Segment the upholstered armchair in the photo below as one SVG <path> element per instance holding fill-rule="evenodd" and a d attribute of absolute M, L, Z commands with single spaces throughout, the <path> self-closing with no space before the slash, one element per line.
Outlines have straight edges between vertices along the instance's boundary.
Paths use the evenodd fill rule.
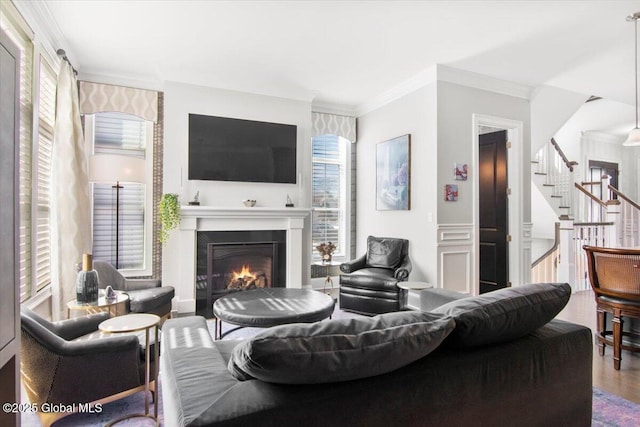
<path fill-rule="evenodd" d="M 161 281 L 157 279 L 127 279 L 113 266 L 108 262 L 99 260 L 95 260 L 93 266 L 98 275 L 99 288 L 103 289 L 110 285 L 115 290 L 126 292 L 129 296 L 129 305 L 127 311 L 135 313 L 146 313 L 155 314 L 163 318 L 168 318 L 171 311 L 171 302 L 175 294 L 175 289 L 171 286 L 161 286 Z"/>
<path fill-rule="evenodd" d="M 340 268 L 343 273 L 340 277 L 340 308 L 346 310 L 368 314 L 376 314 L 402 310 L 406 297 L 406 291 L 398 287 L 397 283 L 408 279 L 412 266 L 408 251 L 409 242 L 405 239 L 369 237 L 367 239 L 367 253 L 352 261 L 341 264 Z"/>
<path fill-rule="evenodd" d="M 144 390 L 145 372 L 143 348 L 137 335 L 102 335 L 98 332 L 98 324 L 109 318 L 109 314 L 104 312 L 52 323 L 25 307 L 21 307 L 21 367 L 22 379 L 29 401 L 39 408 L 45 408 L 54 404 L 77 406 L 81 403 L 106 403 L 132 394 Z M 43 426 L 49 426 L 58 419 L 70 414 L 70 412 L 44 412 L 38 412 Z"/>

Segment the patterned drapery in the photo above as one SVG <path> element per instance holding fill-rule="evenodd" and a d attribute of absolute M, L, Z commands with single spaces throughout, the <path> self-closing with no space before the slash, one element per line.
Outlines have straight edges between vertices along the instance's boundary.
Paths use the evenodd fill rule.
<path fill-rule="evenodd" d="M 133 88 L 128 87 L 81 81 L 80 84 L 80 110 L 81 114 L 92 114 L 102 112 L 119 112 L 131 114 L 153 122 L 157 122 L 158 110 L 158 92 L 156 91 Z"/>
<path fill-rule="evenodd" d="M 66 61 L 62 61 L 57 83 L 56 116 L 52 158 L 51 196 L 51 238 L 52 278 L 56 300 L 53 304 L 53 319 L 64 318 L 63 309 L 68 301 L 75 299 L 76 263 L 81 262 L 83 253 L 91 253 L 90 198 L 86 155 L 78 101 L 77 82 L 71 65 Z"/>
<path fill-rule="evenodd" d="M 325 113 L 312 112 L 312 136 L 329 135 L 336 135 L 347 139 L 353 143 L 356 143 L 356 117 L 351 117 Z"/>

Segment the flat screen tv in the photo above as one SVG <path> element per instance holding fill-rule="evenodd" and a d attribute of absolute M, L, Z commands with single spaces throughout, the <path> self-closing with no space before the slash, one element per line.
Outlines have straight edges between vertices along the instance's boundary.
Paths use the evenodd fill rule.
<path fill-rule="evenodd" d="M 280 183 L 296 183 L 297 170 L 296 165 L 297 127 L 293 125 L 262 122 L 230 118 L 189 114 L 189 163 L 188 174 L 190 180 L 205 180 Z"/>

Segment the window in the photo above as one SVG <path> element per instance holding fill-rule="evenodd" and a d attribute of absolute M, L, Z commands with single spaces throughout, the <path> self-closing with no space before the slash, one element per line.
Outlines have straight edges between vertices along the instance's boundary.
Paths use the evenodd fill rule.
<path fill-rule="evenodd" d="M 129 114 L 112 112 L 85 115 L 85 134 L 89 145 L 88 152 L 98 155 L 105 154 L 140 158 L 145 160 L 147 172 L 143 183 L 122 182 L 118 183 L 93 183 L 92 200 L 93 253 L 94 259 L 107 260 L 116 266 L 116 221 L 118 221 L 118 267 L 125 275 L 151 275 L 151 247 L 152 222 L 150 213 L 152 212 L 152 155 L 153 123 Z"/>
<path fill-rule="evenodd" d="M 20 229 L 19 233 L 20 245 L 19 249 L 20 261 L 20 301 L 24 302 L 51 284 L 50 221 L 49 217 L 50 199 L 51 158 L 55 120 L 55 97 L 57 76 L 44 54 L 36 54 L 32 34 L 15 9 L 2 9 L 2 29 L 20 49 L 20 102 L 19 157 Z"/>
<path fill-rule="evenodd" d="M 349 165 L 349 140 L 333 135 L 323 135 L 312 138 L 312 245 L 313 260 L 319 260 L 319 254 L 314 248 L 324 242 L 332 242 L 337 245 L 333 257 L 345 257 L 349 256 L 348 209 L 350 201 L 348 163 Z"/>

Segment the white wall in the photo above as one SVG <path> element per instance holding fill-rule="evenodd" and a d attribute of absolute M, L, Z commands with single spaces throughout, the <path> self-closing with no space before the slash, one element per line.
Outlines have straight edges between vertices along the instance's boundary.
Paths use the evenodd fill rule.
<path fill-rule="evenodd" d="M 242 207 L 242 199 L 257 199 L 256 206 L 269 207 L 284 207 L 288 194 L 297 207 L 310 207 L 310 196 L 309 187 L 311 168 L 311 101 L 307 102 L 192 85 L 175 82 L 166 82 L 164 94 L 164 170 L 163 193 L 179 193 L 181 204 L 186 205 L 199 190 L 199 199 L 202 206 L 228 207 Z M 191 113 L 297 125 L 297 154 L 298 184 L 249 183 L 214 181 L 188 181 L 188 116 Z M 179 255 L 179 246 L 175 231 L 163 251 L 163 281 L 169 284 L 177 282 L 180 276 L 175 258 Z M 303 275 L 308 285 L 310 274 L 310 235 L 309 219 L 306 219 L 303 235 L 304 259 L 308 261 L 303 266 Z"/>
<path fill-rule="evenodd" d="M 441 81 L 438 84 L 438 150 L 437 154 L 438 174 L 438 222 L 442 224 L 469 224 L 474 222 L 473 213 L 473 180 L 477 173 L 472 168 L 472 155 L 474 147 L 472 115 L 479 114 L 518 121 L 524 123 L 524 132 L 521 150 L 524 159 L 522 164 L 509 164 L 508 168 L 516 168 L 525 179 L 522 194 L 517 194 L 517 184 L 509 181 L 509 186 L 512 190 L 512 198 L 519 198 L 522 204 L 522 218 L 525 223 L 531 220 L 530 193 L 530 113 L 529 102 L 525 99 Z M 454 181 L 453 170 L 454 163 L 467 163 L 469 167 L 469 177 L 467 181 Z M 457 202 L 444 202 L 444 185 L 459 184 L 459 198 Z M 511 235 L 518 230 L 510 230 Z"/>
<path fill-rule="evenodd" d="M 366 239 L 368 235 L 387 237 L 407 238 L 410 242 L 410 254 L 413 264 L 410 280 L 422 280 L 434 283 L 437 275 L 436 256 L 436 209 L 437 205 L 436 176 L 437 167 L 436 160 L 437 139 L 436 134 L 436 84 L 432 83 L 358 118 L 357 167 L 357 234 L 356 238 L 357 254 L 361 256 L 366 250 Z M 407 211 L 376 211 L 376 144 L 405 134 L 411 134 L 411 209 Z"/>
<path fill-rule="evenodd" d="M 560 128 L 574 115 L 576 111 L 582 107 L 589 96 L 558 88 L 549 86 L 542 86 L 536 89 L 531 99 L 531 154 L 533 155 L 553 137 Z"/>

